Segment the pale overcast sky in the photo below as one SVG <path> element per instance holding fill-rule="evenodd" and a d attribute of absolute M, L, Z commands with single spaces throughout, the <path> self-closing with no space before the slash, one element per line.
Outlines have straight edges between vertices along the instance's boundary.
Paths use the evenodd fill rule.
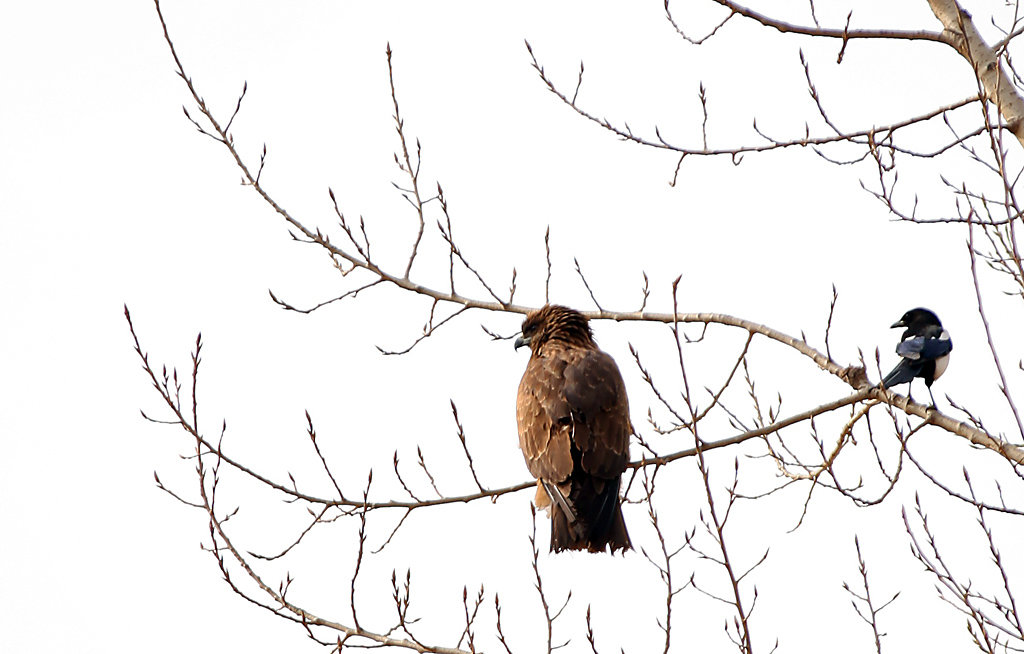
<path fill-rule="evenodd" d="M 241 459 L 280 482 L 290 473 L 328 494 L 305 432 L 307 409 L 353 496 L 372 467 L 384 498 L 396 449 L 413 470 L 417 446 L 447 477 L 438 483 L 446 494 L 472 492 L 448 401 L 455 402 L 485 486 L 499 487 L 529 480 L 517 443 L 513 397 L 528 356 L 480 330 L 513 334 L 522 316 L 471 311 L 402 357 L 383 357 L 376 348 L 403 349 L 417 339 L 430 303 L 383 286 L 305 316 L 280 310 L 268 294 L 308 307 L 352 288 L 317 248 L 293 242 L 283 221 L 245 185 L 227 150 L 193 129 L 181 109 L 200 115 L 176 71 L 152 2 L 57 2 L 9 3 L 0 12 L 0 650 L 6 652 L 325 651 L 301 630 L 232 594 L 206 551 L 207 520 L 156 488 L 153 473 L 185 498 L 197 496 L 190 442 L 180 429 L 147 423 L 139 412 L 168 419 L 134 352 L 122 306 L 127 304 L 151 364 L 187 371 L 198 332 L 204 337 L 199 424 L 210 438 L 227 422 L 225 444 Z M 752 124 L 780 139 L 826 133 L 806 89 L 798 52 L 802 47 L 824 104 L 841 129 L 867 129 L 961 100 L 977 90 L 965 60 L 938 43 L 851 42 L 837 65 L 838 43 L 788 37 L 737 19 L 699 48 L 684 41 L 665 18 L 662 3 L 205 2 L 166 0 L 163 12 L 183 63 L 208 104 L 226 121 L 245 82 L 248 94 L 231 129 L 240 152 L 255 169 L 265 143 L 269 154 L 261 180 L 273 197 L 307 225 L 342 239 L 327 188 L 350 220 L 363 215 L 377 257 L 401 269 L 416 231 L 416 217 L 391 183 L 401 183 L 385 49 L 391 43 L 397 91 L 408 134 L 422 143 L 422 183 L 431 195 L 441 183 L 462 251 L 503 294 L 516 268 L 518 303 L 544 304 L 545 230 L 551 227 L 552 301 L 594 309 L 573 267 L 576 258 L 603 307 L 638 309 L 645 271 L 652 287 L 648 309 L 671 311 L 670 284 L 680 274 L 680 310 L 730 313 L 822 345 L 834 284 L 840 294 L 831 334 L 832 357 L 851 365 L 863 350 L 873 380 L 875 347 L 888 369 L 899 333 L 887 326 L 920 304 L 938 312 L 957 343 L 951 370 L 934 388 L 942 411 L 948 395 L 983 415 L 990 430 L 1013 434 L 1013 422 L 998 393 L 970 278 L 965 226 L 899 224 L 860 184 L 878 184 L 872 165 L 834 166 L 802 148 L 729 160 L 686 158 L 672 187 L 677 155 L 621 141 L 560 103 L 533 70 L 525 39 L 560 88 L 571 92 L 584 61 L 580 106 L 634 132 L 696 147 L 700 142 L 699 83 L 707 87 L 710 147 L 756 142 Z M 882 600 L 901 591 L 884 624 L 892 650 L 969 647 L 960 615 L 940 601 L 910 551 L 899 513 L 919 489 L 932 500 L 945 538 L 982 548 L 976 534 L 960 533 L 976 516 L 911 475 L 883 504 L 862 510 L 823 492 L 795 533 L 806 491 L 798 488 L 736 509 L 736 554 L 748 566 L 771 551 L 755 579 L 759 595 L 753 628 L 759 650 L 857 652 L 874 650 L 840 583 L 858 581 L 853 536 L 858 533 Z M 539 608 L 529 563 L 530 491 L 412 515 L 393 544 L 366 562 L 364 626 L 386 629 L 393 620 L 390 572 L 412 569 L 414 606 L 429 642 L 457 645 L 463 586 L 501 595 L 513 651 L 538 651 Z M 574 595 L 555 637 L 584 652 L 583 613 L 591 602 L 602 650 L 648 651 L 659 646 L 664 587 L 639 552 L 622 558 L 547 555 L 540 562 L 553 599 Z M 275 587 L 287 570 L 298 579 L 292 592 L 323 615 L 347 623 L 354 532 L 338 522 L 296 552 L 296 560 L 261 568 Z M 847 394 L 848 387 L 782 347 L 757 339 L 750 355 L 763 399 L 793 414 Z M 648 408 L 657 406 L 628 351 L 632 343 L 671 389 L 679 387 L 670 333 L 662 326 L 606 323 L 593 328 L 624 373 L 637 429 L 649 438 Z M 267 555 L 288 546 L 305 518 L 249 482 L 226 476 L 220 502 L 243 507 L 233 522 L 246 546 Z M 674 601 L 674 645 L 725 652 L 724 608 L 689 588 Z M 676 547 L 696 524 L 706 498 L 692 460 L 659 472 L 671 480 L 658 508 Z M 962 179 L 973 171 L 942 159 L 906 167 L 903 201 L 935 216 L 951 215 L 953 202 L 938 175 Z M 688 352 L 695 389 L 720 384 L 744 338 L 712 327 L 707 345 Z M 852 26 L 940 30 L 925 1 L 899 9 L 886 0 L 856 5 Z M 709 457 L 718 488 L 730 483 L 735 457 L 751 470 L 742 491 L 761 493 L 779 482 L 754 443 Z M 447 255 L 436 231 L 436 202 L 427 216 L 428 239 L 412 276 L 424 285 L 447 288 Z M 992 282 L 990 317 L 1011 368 L 1019 358 L 1019 306 L 1005 304 Z M 920 452 L 953 480 L 973 450 L 937 431 L 935 449 Z M 690 554 L 677 560 L 675 575 L 724 592 L 720 574 Z M 642 505 L 625 507 L 635 543 L 656 544 Z M 722 13 L 680 2 L 677 11 L 698 34 Z M 843 26 L 848 9 L 817 8 L 823 25 Z M 806 25 L 808 4 L 798 1 L 778 15 Z M 945 137 L 940 124 L 916 131 L 923 148 Z M 485 650 L 498 651 L 490 616 L 478 630 Z M 369 546 L 379 547 L 395 523 L 377 523 Z M 842 416 L 822 423 L 823 439 L 833 441 Z M 1003 543 L 1024 537 L 1019 525 L 1007 524 Z M 735 433 L 724 421 L 709 441 Z M 999 39 L 980 7 L 986 38 Z M 466 277 L 464 293 L 487 299 Z"/>

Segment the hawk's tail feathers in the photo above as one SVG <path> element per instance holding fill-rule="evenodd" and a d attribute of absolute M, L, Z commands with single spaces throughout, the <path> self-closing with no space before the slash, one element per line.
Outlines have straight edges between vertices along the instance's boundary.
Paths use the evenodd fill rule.
<path fill-rule="evenodd" d="M 602 552 L 610 549 L 612 553 L 633 548 L 624 522 L 619 495 L 619 479 L 603 481 L 600 493 L 595 488 L 595 480 L 587 478 L 582 485 L 577 485 L 578 479 L 573 480 L 575 486 L 570 494 L 569 503 L 576 509 L 574 517 L 572 509 L 566 510 L 561 503 L 556 502 L 552 512 L 552 531 L 550 548 L 552 552 L 571 550 Z"/>
<path fill-rule="evenodd" d="M 576 515 L 568 500 L 560 490 L 557 485 L 547 481 L 539 480 L 539 484 L 548 498 L 548 502 L 544 506 L 548 516 L 553 518 L 556 515 L 561 515 L 568 526 L 573 532 L 576 539 L 584 537 L 584 527 L 577 519 Z"/>

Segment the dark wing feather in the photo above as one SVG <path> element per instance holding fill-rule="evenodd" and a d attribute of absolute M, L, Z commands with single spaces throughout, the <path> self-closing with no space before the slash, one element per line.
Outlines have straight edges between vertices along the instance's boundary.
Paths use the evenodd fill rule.
<path fill-rule="evenodd" d="M 900 356 L 906 359 L 916 360 L 921 357 L 921 353 L 924 348 L 926 339 L 922 336 L 917 336 L 901 341 L 896 348 L 896 353 Z"/>
<path fill-rule="evenodd" d="M 612 357 L 603 351 L 595 350 L 584 350 L 576 360 L 569 363 L 565 369 L 564 397 L 573 415 L 574 430 L 573 441 L 582 454 L 581 463 L 585 472 L 601 479 L 618 478 L 625 469 L 628 457 L 629 438 L 632 432 L 625 386 L 620 373 Z"/>
<path fill-rule="evenodd" d="M 904 334 L 903 340 L 897 345 L 896 352 L 903 358 L 915 360 L 934 360 L 950 354 L 952 347 L 952 342 L 947 332 L 938 324 L 931 324 L 913 332 L 910 328 Z"/>
<path fill-rule="evenodd" d="M 930 338 L 926 339 L 920 353 L 922 358 L 928 360 L 935 360 L 947 355 L 952 351 L 952 342 L 949 338 L 945 339 Z"/>
<path fill-rule="evenodd" d="M 905 340 L 898 344 L 896 350 L 897 354 L 906 359 L 917 360 L 935 360 L 950 353 L 952 349 L 952 340 L 918 336 Z"/>

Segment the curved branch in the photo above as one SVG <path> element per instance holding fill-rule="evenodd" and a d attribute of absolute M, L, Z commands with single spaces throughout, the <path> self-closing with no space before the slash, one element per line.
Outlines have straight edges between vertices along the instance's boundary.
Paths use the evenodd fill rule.
<path fill-rule="evenodd" d="M 734 14 L 743 16 L 780 32 L 810 36 L 842 39 L 844 42 L 853 39 L 878 39 L 921 40 L 951 44 L 949 34 L 920 30 L 913 31 L 905 30 L 863 29 L 855 30 L 802 26 L 797 25 L 776 19 L 760 13 L 730 0 L 714 0 L 718 4 L 729 9 Z M 668 4 L 666 0 L 666 10 Z"/>

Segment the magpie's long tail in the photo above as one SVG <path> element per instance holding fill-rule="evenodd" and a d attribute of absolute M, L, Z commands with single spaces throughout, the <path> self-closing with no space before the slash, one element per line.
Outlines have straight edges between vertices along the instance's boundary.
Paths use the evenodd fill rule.
<path fill-rule="evenodd" d="M 920 366 L 906 359 L 902 359 L 882 381 L 880 385 L 889 388 L 905 383 L 911 382 L 919 371 Z"/>

